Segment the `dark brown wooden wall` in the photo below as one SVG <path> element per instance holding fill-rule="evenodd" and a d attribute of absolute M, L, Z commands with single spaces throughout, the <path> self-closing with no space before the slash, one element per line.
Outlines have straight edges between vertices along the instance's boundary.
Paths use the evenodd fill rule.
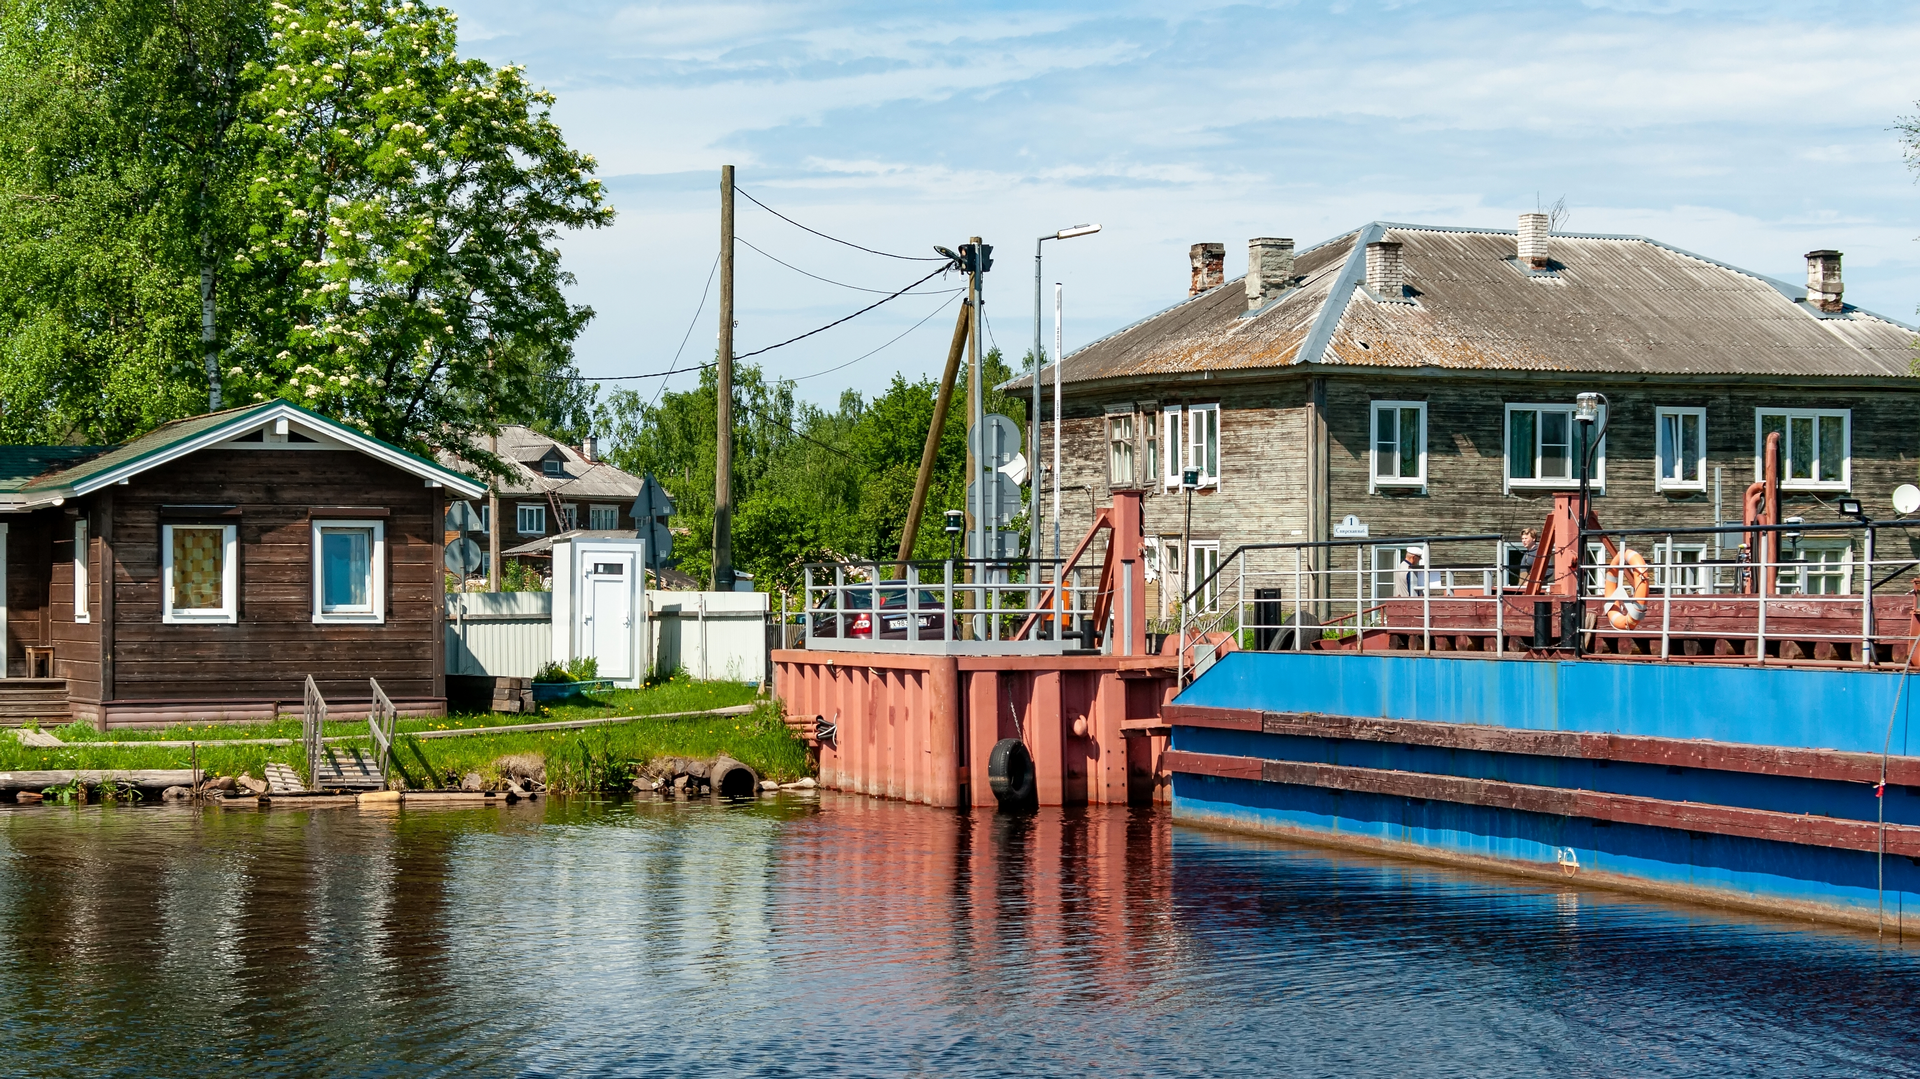
<path fill-rule="evenodd" d="M 309 672 L 327 697 L 366 698 L 370 676 L 394 699 L 442 697 L 443 610 L 440 490 L 425 487 L 421 479 L 351 451 L 208 450 L 143 474 L 113 495 L 114 601 L 112 699 L 245 698 L 298 701 Z M 239 621 L 231 625 L 171 625 L 161 622 L 161 505 L 233 504 L 239 506 Z M 312 622 L 311 509 L 342 506 L 386 508 L 386 616 L 384 624 L 316 624 Z M 71 610 L 61 608 L 60 543 L 56 537 L 52 621 L 71 625 Z M 74 684 L 73 697 L 84 698 L 83 685 Z"/>
<path fill-rule="evenodd" d="M 69 520 L 56 511 L 44 511 L 39 513 L 8 517 L 6 573 L 7 619 L 5 649 L 7 675 L 15 677 L 26 675 L 24 649 L 30 645 L 40 645 L 49 640 L 52 632 L 50 571 L 53 530 L 57 520 Z"/>

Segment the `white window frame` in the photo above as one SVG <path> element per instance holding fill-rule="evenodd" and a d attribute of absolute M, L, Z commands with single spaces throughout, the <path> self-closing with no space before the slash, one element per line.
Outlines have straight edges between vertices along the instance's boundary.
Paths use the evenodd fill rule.
<path fill-rule="evenodd" d="M 1219 488 L 1224 439 L 1221 424 L 1222 410 L 1218 403 L 1183 406 L 1162 406 L 1162 428 L 1161 451 L 1165 457 L 1163 485 L 1176 488 L 1181 486 L 1184 468 L 1191 465 L 1200 469 L 1198 488 Z M 1209 471 L 1206 460 L 1207 438 L 1212 437 L 1213 468 Z"/>
<path fill-rule="evenodd" d="M 1131 411 L 1110 411 L 1104 414 L 1109 471 L 1108 485 L 1116 487 L 1131 487 L 1136 485 L 1137 469 L 1136 414 Z M 1124 476 L 1120 467 L 1123 462 L 1125 466 Z"/>
<path fill-rule="evenodd" d="M 1754 477 L 1756 481 L 1764 478 L 1765 443 L 1763 426 L 1764 416 L 1783 416 L 1787 428 L 1783 434 L 1780 487 L 1784 490 L 1846 491 L 1851 490 L 1851 409 L 1772 408 L 1756 406 L 1754 416 Z M 1819 475 L 1819 419 L 1839 416 L 1842 422 L 1843 455 L 1839 480 L 1791 479 L 1791 437 L 1792 421 L 1796 419 L 1811 419 L 1814 424 L 1813 438 L 1815 457 L 1813 476 Z"/>
<path fill-rule="evenodd" d="M 1651 562 L 1652 574 L 1650 592 L 1654 595 L 1668 594 L 1669 583 L 1671 595 L 1697 595 L 1710 594 L 1713 590 L 1712 570 L 1716 568 L 1707 562 L 1708 545 L 1700 542 L 1673 542 L 1661 541 L 1654 544 Z M 1692 561 L 1671 561 L 1674 553 L 1694 556 Z"/>
<path fill-rule="evenodd" d="M 546 532 L 546 522 L 547 506 L 543 503 L 516 503 L 516 533 L 525 536 L 544 536 Z M 530 532 L 526 526 L 529 512 L 537 513 L 538 529 Z"/>
<path fill-rule="evenodd" d="M 312 622 L 318 624 L 343 623 L 383 624 L 385 620 L 386 560 L 384 537 L 384 521 L 321 518 L 312 520 L 310 538 L 313 586 L 312 599 Z M 372 533 L 369 573 L 369 602 L 367 610 L 324 610 L 323 531 L 336 529 L 370 529 Z"/>
<path fill-rule="evenodd" d="M 1162 616 L 1169 617 L 1177 615 L 1181 598 L 1186 594 L 1182 585 L 1187 579 L 1185 575 L 1185 557 L 1182 551 L 1182 537 L 1178 535 L 1164 536 L 1160 548 L 1160 568 L 1163 579 L 1161 610 Z M 1170 556 L 1173 565 L 1167 565 Z"/>
<path fill-rule="evenodd" d="M 565 478 L 565 460 L 550 457 L 542 459 L 540 474 L 543 478 Z"/>
<path fill-rule="evenodd" d="M 1576 436 L 1579 422 L 1572 417 L 1576 406 L 1565 402 L 1506 402 L 1503 412 L 1502 431 L 1503 454 L 1502 463 L 1503 493 L 1516 489 L 1552 490 L 1578 488 L 1580 464 L 1578 459 Z M 1563 478 L 1555 477 L 1539 478 L 1540 460 L 1539 449 L 1540 425 L 1537 417 L 1535 423 L 1535 444 L 1532 450 L 1535 476 L 1531 478 L 1516 478 L 1512 476 L 1512 459 L 1515 449 L 1512 445 L 1512 415 L 1517 411 L 1547 411 L 1568 413 L 1569 419 L 1570 476 Z M 1603 494 L 1605 486 L 1607 448 L 1605 434 L 1600 436 L 1594 458 L 1594 473 L 1590 480 L 1590 489 Z M 1595 432 L 1603 431 L 1608 422 L 1605 409 L 1594 425 Z"/>
<path fill-rule="evenodd" d="M 1425 489 L 1427 482 L 1428 446 L 1427 403 L 1423 401 L 1376 400 L 1371 403 L 1369 422 L 1369 493 L 1384 487 Z M 1399 424 L 1403 419 L 1400 409 L 1417 409 L 1418 417 L 1416 476 L 1399 476 Z M 1396 430 L 1393 475 L 1381 476 L 1380 433 L 1380 420 L 1383 413 L 1390 413 L 1396 420 Z"/>
<path fill-rule="evenodd" d="M 610 531 L 619 529 L 619 521 L 620 509 L 619 505 L 589 504 L 589 528 L 598 531 Z M 603 518 L 611 518 L 610 522 L 606 528 L 601 528 L 598 522 Z"/>
<path fill-rule="evenodd" d="M 1655 453 L 1654 457 L 1655 491 L 1702 491 L 1706 490 L 1707 432 L 1707 417 L 1705 407 L 1679 407 L 1661 406 L 1656 408 Z M 1690 480 L 1672 479 L 1663 470 L 1664 452 L 1670 418 L 1684 431 L 1684 419 L 1690 416 L 1697 420 L 1697 442 L 1688 458 L 1698 478 Z"/>
<path fill-rule="evenodd" d="M 162 622 L 166 624 L 232 624 L 237 622 L 238 559 L 237 526 L 230 524 L 182 522 L 161 525 L 161 561 Z M 221 607 L 178 610 L 174 607 L 173 571 L 174 567 L 173 534 L 176 527 L 206 530 L 218 528 L 222 533 L 222 589 L 223 603 Z"/>
<path fill-rule="evenodd" d="M 564 526 L 561 531 L 573 531 L 578 529 L 579 509 L 578 503 L 565 503 L 561 505 L 562 522 Z"/>
<path fill-rule="evenodd" d="M 1213 613 L 1220 609 L 1220 580 L 1216 572 L 1219 565 L 1219 540 L 1192 540 L 1187 545 L 1187 555 L 1182 596 L 1192 593 L 1210 573 L 1214 575 L 1207 591 L 1195 599 L 1189 607 L 1189 613 Z"/>
<path fill-rule="evenodd" d="M 1853 542 L 1849 539 L 1822 538 L 1800 540 L 1792 551 L 1782 549 L 1777 579 L 1780 594 L 1806 596 L 1852 595 L 1853 574 L 1855 567 Z M 1841 552 L 1839 563 L 1828 570 L 1823 562 L 1820 576 L 1837 576 L 1840 584 L 1839 591 L 1816 593 L 1807 591 L 1809 563 L 1803 558 L 1808 551 Z"/>
<path fill-rule="evenodd" d="M 1439 596 L 1446 594 L 1445 582 L 1440 572 L 1433 570 L 1429 551 L 1425 544 L 1414 544 L 1406 546 L 1374 546 L 1369 548 L 1372 552 L 1372 572 L 1369 591 L 1372 602 L 1396 598 L 1419 598 L 1422 592 L 1417 590 L 1410 591 L 1404 596 L 1399 593 L 1400 564 L 1407 550 L 1419 551 L 1422 559 L 1422 581 L 1413 583 L 1416 589 L 1424 589 L 1426 595 Z M 1383 555 L 1388 556 L 1383 569 Z"/>
<path fill-rule="evenodd" d="M 72 563 L 73 587 L 73 621 L 77 624 L 90 623 L 90 560 L 88 518 L 83 514 L 76 518 L 74 525 L 74 553 Z"/>
<path fill-rule="evenodd" d="M 1161 418 L 1162 426 L 1160 442 L 1160 451 L 1164 461 L 1162 482 L 1164 486 L 1177 488 L 1181 483 L 1181 447 L 1185 444 L 1182 436 L 1184 419 L 1183 410 L 1178 406 L 1164 406 Z"/>

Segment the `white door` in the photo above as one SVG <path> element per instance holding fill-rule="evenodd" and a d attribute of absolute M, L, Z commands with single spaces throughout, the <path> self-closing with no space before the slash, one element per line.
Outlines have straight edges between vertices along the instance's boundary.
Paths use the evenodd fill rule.
<path fill-rule="evenodd" d="M 585 551 L 583 555 L 586 586 L 583 616 L 585 654 L 596 658 L 599 677 L 621 680 L 632 679 L 636 625 L 633 616 L 634 576 L 637 564 L 634 553 L 629 551 Z"/>

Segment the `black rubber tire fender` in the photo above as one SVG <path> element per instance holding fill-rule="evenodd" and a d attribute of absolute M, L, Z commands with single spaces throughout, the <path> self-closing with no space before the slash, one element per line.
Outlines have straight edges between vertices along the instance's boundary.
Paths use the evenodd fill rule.
<path fill-rule="evenodd" d="M 1037 778 L 1032 757 L 1024 743 L 1014 737 L 997 741 L 990 752 L 988 764 L 988 778 L 990 789 L 1001 806 L 1012 808 L 1032 807 L 1037 802 Z"/>

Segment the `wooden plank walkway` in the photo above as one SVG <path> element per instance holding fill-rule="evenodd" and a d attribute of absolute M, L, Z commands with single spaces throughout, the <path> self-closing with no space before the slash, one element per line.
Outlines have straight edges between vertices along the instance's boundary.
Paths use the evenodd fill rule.
<path fill-rule="evenodd" d="M 290 793 L 303 791 L 306 789 L 297 772 L 291 766 L 277 762 L 268 762 L 264 767 L 265 777 L 271 793 Z"/>

